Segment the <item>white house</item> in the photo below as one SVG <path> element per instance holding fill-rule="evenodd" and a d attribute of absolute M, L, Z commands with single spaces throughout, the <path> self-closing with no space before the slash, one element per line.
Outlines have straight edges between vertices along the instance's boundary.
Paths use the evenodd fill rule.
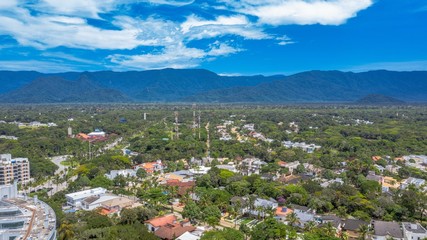
<path fill-rule="evenodd" d="M 412 240 L 419 240 L 427 238 L 427 230 L 419 224 L 417 223 L 402 222 L 402 227 L 405 239 Z"/>
<path fill-rule="evenodd" d="M 107 190 L 103 188 L 99 187 L 100 188 L 97 188 L 81 191 L 73 193 L 67 194 L 65 196 L 67 200 L 67 205 L 71 206 L 72 207 L 81 207 L 82 201 L 87 198 L 93 196 L 101 196 L 105 194 Z"/>
<path fill-rule="evenodd" d="M 120 175 L 124 177 L 136 177 L 136 170 L 132 169 L 123 169 L 121 170 L 111 170 L 109 174 L 105 174 L 105 175 L 108 179 L 113 180 L 115 178 Z"/>

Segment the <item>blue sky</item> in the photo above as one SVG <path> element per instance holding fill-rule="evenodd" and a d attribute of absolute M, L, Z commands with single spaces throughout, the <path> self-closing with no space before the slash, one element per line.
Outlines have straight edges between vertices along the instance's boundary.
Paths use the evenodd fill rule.
<path fill-rule="evenodd" d="M 265 74 L 288 74 L 309 70 L 329 70 L 362 71 L 377 69 L 400 70 L 427 70 L 427 2 L 422 0 L 221 0 L 214 1 L 203 0 L 66 0 L 0 0 L 0 70 L 33 70 L 46 72 L 115 70 L 120 71 L 171 68 L 205 68 L 224 75 Z"/>

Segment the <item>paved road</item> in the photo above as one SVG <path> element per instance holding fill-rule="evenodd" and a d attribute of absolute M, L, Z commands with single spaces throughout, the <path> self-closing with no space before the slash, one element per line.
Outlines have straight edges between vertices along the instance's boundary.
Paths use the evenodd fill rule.
<path fill-rule="evenodd" d="M 64 177 L 65 171 L 66 166 L 65 166 L 60 163 L 66 160 L 67 160 L 69 156 L 68 155 L 65 155 L 61 156 L 56 156 L 51 158 L 51 160 L 54 164 L 58 166 L 58 169 L 54 172 L 54 177 L 50 178 L 47 182 L 43 183 L 43 184 L 31 189 L 33 191 L 38 191 L 44 189 L 50 189 L 52 190 L 48 191 L 48 195 L 50 196 L 54 194 L 67 188 L 69 183 L 65 182 L 57 185 L 54 182 L 55 176 L 59 176 L 62 178 Z M 69 181 L 75 181 L 77 178 L 77 176 L 74 176 L 69 179 Z"/>

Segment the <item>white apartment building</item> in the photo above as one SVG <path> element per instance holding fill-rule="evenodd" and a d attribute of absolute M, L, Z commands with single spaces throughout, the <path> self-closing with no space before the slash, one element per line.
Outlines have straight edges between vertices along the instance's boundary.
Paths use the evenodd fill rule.
<path fill-rule="evenodd" d="M 0 185 L 11 184 L 16 180 L 24 183 L 29 181 L 30 177 L 30 171 L 29 162 L 28 158 L 14 158 L 13 160 L 11 154 L 0 154 Z"/>

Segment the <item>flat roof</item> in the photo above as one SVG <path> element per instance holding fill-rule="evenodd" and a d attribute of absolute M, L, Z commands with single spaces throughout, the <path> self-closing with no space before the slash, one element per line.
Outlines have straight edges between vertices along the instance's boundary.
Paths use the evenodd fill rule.
<path fill-rule="evenodd" d="M 73 193 L 66 194 L 65 196 L 68 198 L 76 199 L 80 199 L 88 197 L 93 195 L 104 194 L 106 191 L 106 189 L 100 187 L 98 188 L 90 189 Z"/>

